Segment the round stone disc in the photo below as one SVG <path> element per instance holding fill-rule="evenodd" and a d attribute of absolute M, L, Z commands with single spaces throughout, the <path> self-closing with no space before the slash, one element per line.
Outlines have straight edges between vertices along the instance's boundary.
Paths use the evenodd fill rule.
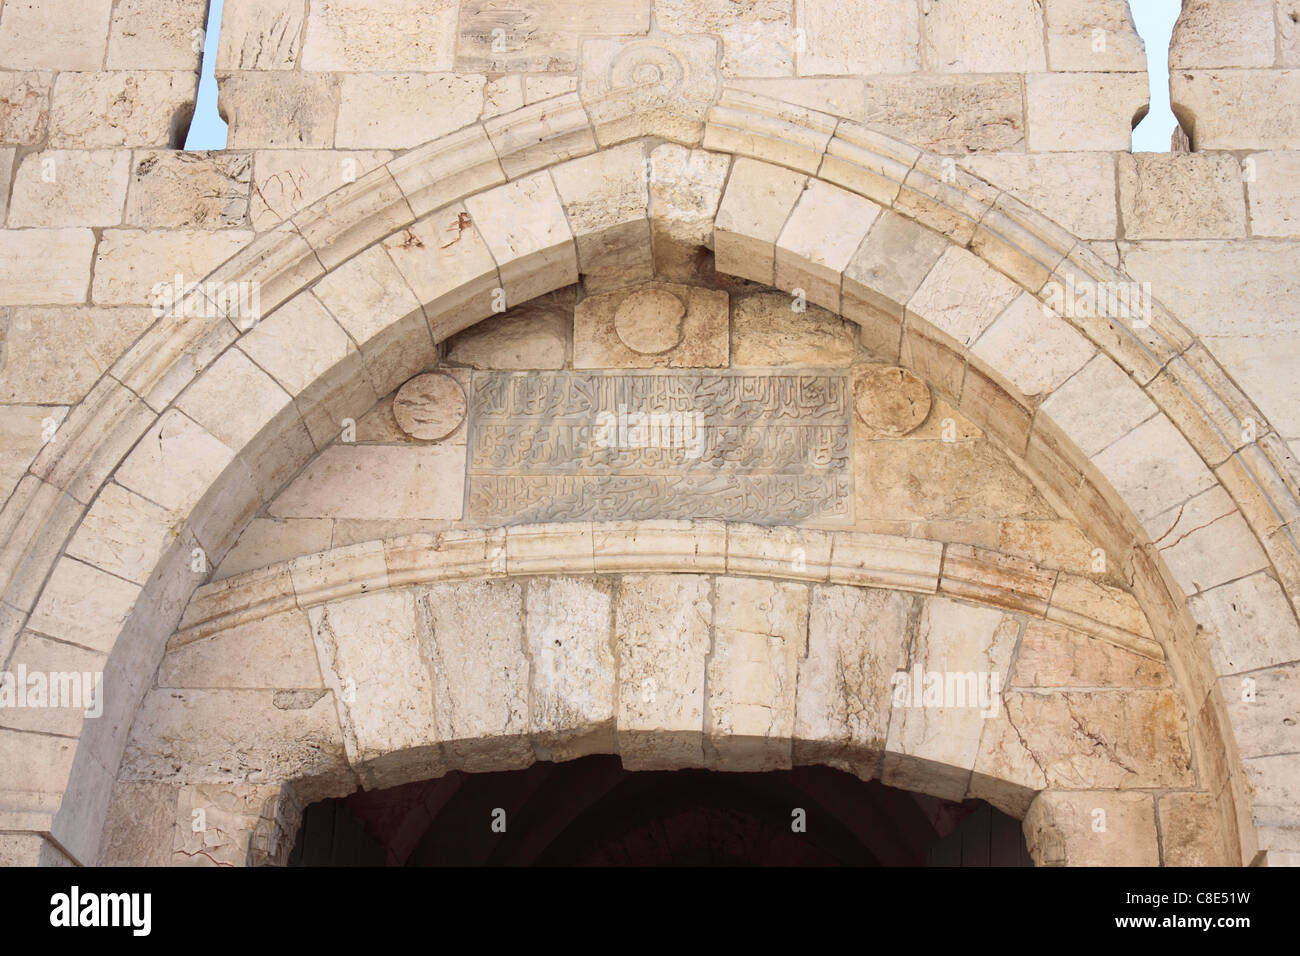
<path fill-rule="evenodd" d="M 448 375 L 441 373 L 427 373 L 416 376 L 403 385 L 394 398 L 393 411 L 398 426 L 408 435 L 418 440 L 431 441 L 447 438 L 462 423 L 466 413 L 466 399 L 461 386 Z"/>
<path fill-rule="evenodd" d="M 854 391 L 855 410 L 861 421 L 880 434 L 891 437 L 902 437 L 922 426 L 931 409 L 931 393 L 925 382 L 908 370 L 900 367 L 870 365 L 860 370 L 855 382 Z"/>
<path fill-rule="evenodd" d="M 666 352 L 678 346 L 682 339 L 686 305 L 674 294 L 664 289 L 645 289 L 632 293 L 618 308 L 614 318 L 615 330 L 619 338 L 627 347 L 640 354 L 651 355 Z"/>

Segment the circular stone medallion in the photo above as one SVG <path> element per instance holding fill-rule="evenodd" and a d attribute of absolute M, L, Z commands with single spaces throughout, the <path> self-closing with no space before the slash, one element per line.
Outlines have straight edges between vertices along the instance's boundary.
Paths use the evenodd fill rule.
<path fill-rule="evenodd" d="M 393 412 L 398 425 L 406 434 L 418 440 L 429 441 L 439 440 L 451 435 L 466 417 L 466 399 L 461 386 L 451 377 L 442 373 L 428 373 L 416 376 L 402 386 L 393 400 Z"/>
<path fill-rule="evenodd" d="M 683 322 L 687 308 L 678 296 L 664 289 L 644 289 L 633 293 L 619 305 L 614 320 L 616 334 L 627 347 L 640 354 L 651 355 L 667 352 L 679 345 L 683 337 Z"/>
<path fill-rule="evenodd" d="M 854 392 L 855 409 L 861 421 L 880 434 L 891 437 L 901 437 L 915 430 L 923 424 L 930 412 L 931 398 L 928 386 L 918 377 L 904 368 L 879 365 L 871 365 L 861 369 L 855 381 Z"/>

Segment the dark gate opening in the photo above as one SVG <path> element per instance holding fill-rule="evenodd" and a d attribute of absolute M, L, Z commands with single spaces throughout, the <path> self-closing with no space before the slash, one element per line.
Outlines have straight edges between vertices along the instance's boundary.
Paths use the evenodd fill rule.
<path fill-rule="evenodd" d="M 525 770 L 477 774 L 454 772 L 437 779 L 320 802 L 308 807 L 289 864 L 301 866 L 436 866 L 440 865 L 677 866 L 760 865 L 791 866 L 1031 866 L 1019 822 L 978 800 L 955 803 L 891 788 L 822 766 L 761 773 L 729 773 L 701 770 L 629 772 L 615 756 L 595 756 L 564 763 L 539 763 Z"/>

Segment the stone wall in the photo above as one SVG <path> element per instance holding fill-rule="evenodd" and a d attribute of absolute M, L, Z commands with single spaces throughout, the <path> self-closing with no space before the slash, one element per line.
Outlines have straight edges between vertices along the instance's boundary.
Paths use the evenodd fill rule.
<path fill-rule="evenodd" d="M 623 0 L 595 5 L 539 0 L 514 7 L 420 0 L 228 0 L 217 62 L 230 149 L 207 154 L 175 151 L 194 101 L 205 4 L 199 0 L 6 0 L 0 8 L 0 448 L 0 659 L 106 669 L 113 709 L 102 722 L 35 733 L 22 716 L 0 715 L 0 756 L 17 772 L 0 797 L 0 843 L 5 861 L 93 860 L 126 738 L 189 596 L 232 551 L 224 575 L 392 532 L 308 514 L 287 544 L 271 504 L 302 466 L 323 468 L 344 419 L 387 428 L 385 397 L 413 374 L 444 360 L 463 371 L 503 344 L 571 366 L 583 346 L 616 368 L 617 341 L 580 338 L 568 308 L 649 279 L 706 289 L 735 275 L 785 294 L 798 287 L 824 315 L 822 349 L 846 330 L 875 362 L 907 365 L 1000 459 L 1027 476 L 1070 546 L 989 525 L 963 537 L 916 492 L 892 505 L 917 507 L 904 534 L 989 549 L 1057 571 L 1081 573 L 1085 538 L 1110 558 L 1103 578 L 1141 603 L 1187 715 L 1193 762 L 1230 860 L 1283 859 L 1300 849 L 1293 707 L 1297 630 L 1300 409 L 1292 368 L 1299 351 L 1300 178 L 1296 168 L 1296 5 L 1291 0 L 1187 3 L 1174 40 L 1173 98 L 1196 152 L 1130 156 L 1128 134 L 1147 102 L 1144 54 L 1120 0 L 892 0 L 864 7 L 846 0 Z M 1152 322 L 1104 314 L 1046 316 L 1050 285 L 1150 281 Z M 176 279 L 256 282 L 263 315 L 251 323 L 206 306 L 197 319 L 159 303 Z M 285 821 L 278 790 L 221 797 L 273 857 Z M 1027 817 L 1041 861 L 1086 859 L 1067 845 L 1074 805 L 1043 803 Z M 553 291 L 574 305 L 542 301 L 473 329 L 497 289 L 512 308 Z M 756 336 L 748 365 L 786 358 L 798 339 Z M 774 313 L 730 307 L 733 350 Z M 1168 796 L 1156 806 L 1203 809 L 1203 797 Z M 710 367 L 708 335 L 688 364 Z M 211 560 L 190 571 L 195 546 Z"/>

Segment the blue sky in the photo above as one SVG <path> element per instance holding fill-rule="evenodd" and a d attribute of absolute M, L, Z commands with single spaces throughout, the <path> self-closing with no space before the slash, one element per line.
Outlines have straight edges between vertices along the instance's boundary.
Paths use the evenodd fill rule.
<path fill-rule="evenodd" d="M 1169 106 L 1167 56 L 1173 26 L 1181 5 L 1181 0 L 1130 0 L 1137 27 L 1145 42 L 1149 56 L 1153 93 L 1150 113 L 1134 133 L 1133 146 L 1135 152 L 1169 152 L 1172 133 L 1176 123 Z M 213 72 L 224 0 L 212 0 L 203 63 L 203 76 L 195 115 L 185 147 L 192 150 L 225 149 L 228 127 L 217 114 L 216 89 Z"/>

